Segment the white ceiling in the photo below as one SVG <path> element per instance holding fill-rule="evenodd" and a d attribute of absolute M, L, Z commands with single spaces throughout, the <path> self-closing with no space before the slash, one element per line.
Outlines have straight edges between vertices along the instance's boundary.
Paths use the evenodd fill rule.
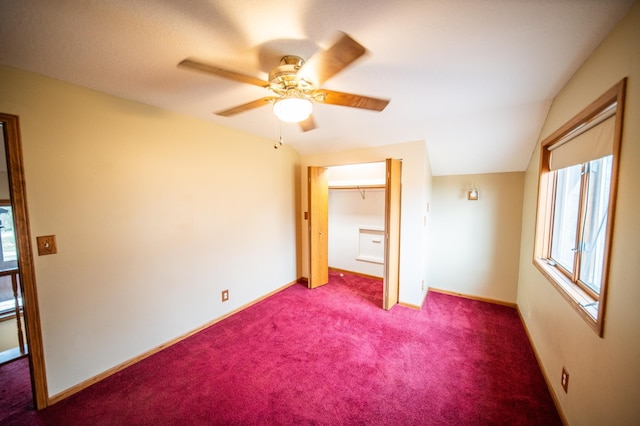
<path fill-rule="evenodd" d="M 283 140 L 303 155 L 420 140 L 426 140 L 434 175 L 521 171 L 525 169 L 553 97 L 628 10 L 634 0 L 316 0 L 154 0 L 4 0 L 0 2 L 0 63 L 171 110 L 275 140 L 279 137 L 279 124 L 268 106 L 226 118 L 211 113 L 265 96 L 265 89 L 176 67 L 183 58 L 193 57 L 266 80 L 266 74 L 286 53 L 308 58 L 318 49 L 330 46 L 338 31 L 345 31 L 368 49 L 368 54 L 321 86 L 328 89 L 390 99 L 390 105 L 381 113 L 316 103 L 313 112 L 318 129 L 304 133 L 294 124 L 282 124 Z"/>

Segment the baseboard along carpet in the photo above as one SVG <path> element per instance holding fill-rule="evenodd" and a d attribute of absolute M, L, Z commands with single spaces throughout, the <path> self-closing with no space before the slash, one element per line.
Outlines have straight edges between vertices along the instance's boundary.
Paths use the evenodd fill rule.
<path fill-rule="evenodd" d="M 5 404 L 6 391 L 0 400 L 0 423 L 20 425 L 312 425 L 561 425 L 560 420 L 516 310 L 509 307 L 431 292 L 421 310 L 396 306 L 389 312 L 382 310 L 382 284 L 380 280 L 331 271 L 329 284 L 312 290 L 296 284 L 40 412 L 34 411 L 29 398 L 16 408 L 16 401 Z M 6 374 L 0 371 L 3 387 Z"/>

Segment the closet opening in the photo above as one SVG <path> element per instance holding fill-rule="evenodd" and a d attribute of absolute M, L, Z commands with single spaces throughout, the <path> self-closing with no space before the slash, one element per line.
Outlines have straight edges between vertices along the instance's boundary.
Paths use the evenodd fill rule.
<path fill-rule="evenodd" d="M 346 271 L 382 279 L 384 275 L 384 229 L 385 207 L 385 162 L 370 163 L 327 167 L 327 175 L 329 192 L 328 207 L 329 268 Z"/>
<path fill-rule="evenodd" d="M 400 198 L 400 177 L 401 161 L 389 159 L 385 161 L 335 166 L 309 168 L 310 256 L 310 274 L 309 287 L 313 288 L 328 282 L 328 269 L 382 279 L 380 290 L 383 308 L 389 310 L 398 302 Z"/>

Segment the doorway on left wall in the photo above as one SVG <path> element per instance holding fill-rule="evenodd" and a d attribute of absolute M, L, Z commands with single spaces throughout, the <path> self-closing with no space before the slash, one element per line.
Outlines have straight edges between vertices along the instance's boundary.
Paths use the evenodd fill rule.
<path fill-rule="evenodd" d="M 16 318 L 16 334 L 18 341 L 17 349 L 19 357 L 28 356 L 33 400 L 36 409 L 43 409 L 49 405 L 43 349 L 42 337 L 33 258 L 23 165 L 20 125 L 18 116 L 0 113 L 0 128 L 2 152 L 0 158 L 0 188 L 0 200 L 7 200 L 4 206 L 0 206 L 0 216 L 5 216 L 2 225 L 5 229 L 0 229 L 0 238 L 7 237 L 7 244 L 1 243 L 4 269 L 0 268 L 10 277 L 14 311 Z M 13 241 L 9 241 L 9 228 L 10 226 Z M 12 220 L 10 225 L 7 215 L 10 211 Z"/>

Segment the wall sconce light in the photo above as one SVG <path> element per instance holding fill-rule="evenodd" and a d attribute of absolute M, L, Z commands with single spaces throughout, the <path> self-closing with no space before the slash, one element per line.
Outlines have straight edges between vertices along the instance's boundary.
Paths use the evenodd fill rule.
<path fill-rule="evenodd" d="M 467 198 L 468 200 L 477 201 L 479 198 L 479 190 L 475 187 L 467 191 Z"/>

